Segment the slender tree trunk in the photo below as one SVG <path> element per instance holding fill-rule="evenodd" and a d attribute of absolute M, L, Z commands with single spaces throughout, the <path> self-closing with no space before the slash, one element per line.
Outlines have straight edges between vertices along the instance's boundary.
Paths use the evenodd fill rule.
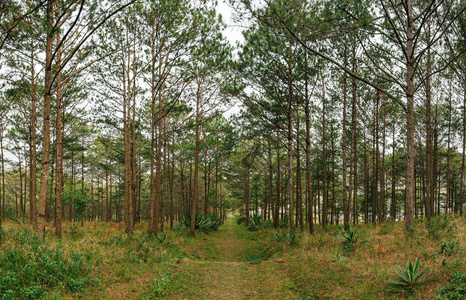
<path fill-rule="evenodd" d="M 407 57 L 407 82 L 406 86 L 407 106 L 407 158 L 406 181 L 406 217 L 405 215 L 406 222 L 405 226 L 407 231 L 411 231 L 414 224 L 414 159 L 414 92 L 415 94 L 414 85 L 415 58 L 414 43 L 414 37 L 413 33 L 414 29 L 413 10 L 413 0 L 407 0 L 406 4 L 407 18 L 407 31 L 406 29 L 407 45 L 406 49 Z"/>
<path fill-rule="evenodd" d="M 5 188 L 5 170 L 4 157 L 3 138 L 4 125 L 2 123 L 0 133 L 0 144 L 2 160 L 2 216 L 4 220 L 5 218 L 5 202 L 6 196 L 5 198 L 6 193 Z"/>
<path fill-rule="evenodd" d="M 61 77 L 61 71 L 57 76 L 57 81 L 58 89 L 57 87 L 56 112 L 57 115 L 56 120 L 56 142 L 57 146 L 56 155 L 56 185 L 55 214 L 55 233 L 57 237 L 61 238 L 62 230 L 63 206 L 62 196 L 63 194 L 63 151 L 64 129 L 63 123 L 62 100 Z M 62 51 L 57 51 L 57 62 L 58 68 L 61 63 L 61 59 Z M 60 42 L 60 35 L 58 32 L 57 40 L 57 44 L 61 43 Z"/>
<path fill-rule="evenodd" d="M 277 149 L 277 174 L 276 187 L 277 191 L 276 198 L 275 209 L 274 222 L 274 226 L 276 229 L 279 225 L 279 217 L 280 199 L 281 193 L 280 166 L 280 138 L 279 131 L 277 128 L 277 145 L 276 143 Z"/>
<path fill-rule="evenodd" d="M 131 207 L 132 209 L 131 198 L 131 149 L 129 121 L 130 117 L 129 105 L 128 102 L 130 102 L 129 95 L 129 91 L 130 86 L 127 87 L 127 73 L 125 59 L 125 53 L 122 49 L 123 58 L 122 56 L 123 70 L 123 103 L 124 141 L 124 162 L 125 176 L 124 174 L 125 188 L 124 190 L 125 194 L 125 204 L 124 208 L 125 212 L 124 216 L 125 220 L 125 232 L 129 234 L 132 230 L 131 222 L 132 218 Z"/>
<path fill-rule="evenodd" d="M 36 143 L 36 90 L 35 79 L 34 56 L 34 50 L 35 49 L 31 48 L 31 121 L 30 144 L 30 191 L 29 195 L 30 215 L 30 223 L 35 225 L 36 215 L 36 195 L 37 191 L 36 186 L 36 181 L 37 173 L 36 175 L 37 165 L 36 158 L 37 154 Z"/>
<path fill-rule="evenodd" d="M 351 204 L 351 198 L 353 202 L 353 224 L 355 224 L 358 216 L 357 215 L 356 206 L 357 208 L 357 127 L 357 86 L 356 79 L 352 76 L 352 111 L 351 134 L 351 152 L 350 163 L 352 171 L 352 183 L 354 187 L 350 188 L 348 203 L 349 207 Z M 355 74 L 357 69 L 356 58 L 356 45 L 354 45 L 352 49 L 352 69 Z M 353 197 L 351 194 L 352 191 Z"/>
<path fill-rule="evenodd" d="M 396 131 L 395 124 L 393 124 L 392 141 L 393 142 L 392 147 L 392 174 L 391 178 L 392 182 L 392 195 L 390 212 L 391 220 L 395 221 L 396 219 L 396 187 L 395 166 L 395 156 L 396 144 L 395 133 Z"/>
<path fill-rule="evenodd" d="M 22 162 L 21 153 L 20 151 L 18 156 L 19 166 L 19 176 L 20 184 L 19 203 L 19 215 L 21 219 L 24 215 L 23 202 L 23 192 L 22 167 L 21 160 Z"/>
<path fill-rule="evenodd" d="M 381 203 L 380 210 L 380 222 L 384 222 L 385 220 L 386 211 L 385 198 L 385 150 L 386 128 L 386 114 L 385 103 L 383 103 L 383 123 L 382 144 L 381 169 L 380 174 L 380 205 Z"/>
<path fill-rule="evenodd" d="M 150 160 L 150 215 L 148 232 L 150 236 L 158 233 L 158 225 L 159 219 L 158 215 L 159 211 L 159 207 L 158 196 L 156 195 L 155 170 L 155 146 L 156 139 L 155 135 L 156 129 L 156 94 L 157 96 L 156 90 L 157 86 L 156 83 L 155 64 L 156 60 L 155 41 L 156 37 L 155 26 L 152 29 L 152 43 L 151 52 L 152 56 L 151 67 L 151 137 Z"/>
<path fill-rule="evenodd" d="M 43 113 L 44 117 L 42 134 L 43 132 L 42 151 L 42 164 L 39 197 L 38 224 L 38 234 L 45 237 L 45 216 L 47 196 L 47 184 L 49 168 L 50 131 L 51 98 L 52 86 L 52 49 L 55 31 L 53 27 L 53 10 L 54 0 L 47 0 L 47 27 L 46 48 L 45 69 L 44 92 L 44 104 Z"/>
<path fill-rule="evenodd" d="M 301 174 L 301 167 L 300 144 L 300 125 L 299 110 L 299 106 L 297 106 L 297 113 L 296 120 L 297 124 L 296 147 L 297 170 L 296 173 L 296 188 L 297 192 L 296 203 L 297 210 L 296 214 L 299 221 L 299 225 L 302 232 L 304 229 L 303 211 L 302 198 L 302 190 L 301 181 L 302 183 Z"/>
<path fill-rule="evenodd" d="M 291 77 L 291 71 L 289 75 L 288 88 L 288 112 L 287 110 L 288 128 L 287 136 L 288 142 L 288 187 L 289 209 L 289 217 L 290 231 L 294 231 L 294 210 L 293 187 L 293 146 L 292 117 L 292 99 L 293 95 Z"/>
<path fill-rule="evenodd" d="M 463 93 L 463 115 L 462 130 L 463 128 L 462 137 L 463 141 L 462 142 L 462 164 L 461 168 L 460 189 L 460 215 L 463 216 L 464 198 L 464 186 L 463 188 L 464 182 L 465 165 L 466 147 L 466 83 L 463 83 L 464 87 L 463 88 L 464 95 Z"/>
<path fill-rule="evenodd" d="M 198 86 L 196 96 L 196 110 L 195 123 L 196 121 L 195 129 L 196 133 L 195 138 L 195 152 L 194 159 L 195 157 L 194 172 L 194 195 L 193 200 L 191 206 L 191 227 L 190 232 L 193 237 L 195 234 L 195 219 L 199 197 L 199 181 L 198 183 L 199 177 L 199 159 L 200 137 L 200 109 L 201 85 L 200 78 L 198 78 L 197 81 Z"/>
<path fill-rule="evenodd" d="M 446 209 L 445 213 L 452 212 L 452 208 L 451 201 L 452 197 L 451 196 L 452 191 L 451 190 L 451 179 L 450 160 L 450 156 L 451 148 L 450 150 L 451 140 L 451 133 L 452 113 L 451 92 L 450 90 L 449 102 L 448 105 L 449 106 L 448 119 L 448 123 L 447 144 L 447 169 L 446 176 L 447 192 L 446 205 Z M 450 88 L 451 90 L 451 85 Z"/>
<path fill-rule="evenodd" d="M 369 206 L 368 202 L 369 198 L 369 167 L 367 149 L 367 143 L 365 131 L 364 132 L 364 145 L 363 149 L 364 153 L 364 197 L 365 205 L 364 220 L 365 224 L 368 224 L 369 220 Z"/>
<path fill-rule="evenodd" d="M 306 126 L 306 191 L 308 207 L 308 215 L 307 219 L 309 224 L 309 231 L 312 235 L 314 231 L 313 212 L 313 206 L 312 189 L 311 176 L 310 143 L 310 105 L 309 94 L 308 79 L 306 75 L 305 88 L 305 104 Z M 307 54 L 306 56 L 306 64 L 307 62 Z"/>
<path fill-rule="evenodd" d="M 326 119 L 325 117 L 326 113 L 326 109 L 325 88 L 323 78 L 322 79 L 322 142 L 323 146 L 322 150 L 323 172 L 323 192 L 322 215 L 322 222 L 321 224 L 324 228 L 328 223 L 327 217 L 328 213 L 328 195 L 327 182 L 328 178 L 327 169 L 327 156 L 326 141 L 327 137 L 326 132 Z"/>
<path fill-rule="evenodd" d="M 434 192 L 433 161 L 433 153 L 432 128 L 432 124 L 431 95 L 431 52 L 430 47 L 428 47 L 427 56 L 427 67 L 426 71 L 427 75 L 426 86 L 426 189 L 427 193 L 426 204 L 426 216 L 429 220 L 434 214 Z M 428 35 L 428 39 L 430 39 L 430 21 L 428 21 Z"/>

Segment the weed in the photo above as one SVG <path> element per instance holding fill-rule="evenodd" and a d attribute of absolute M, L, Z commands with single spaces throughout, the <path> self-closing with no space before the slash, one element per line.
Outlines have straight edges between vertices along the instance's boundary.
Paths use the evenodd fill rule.
<path fill-rule="evenodd" d="M 440 299 L 459 299 L 457 300 L 464 299 L 466 296 L 466 273 L 463 271 L 458 270 L 453 273 L 453 274 L 450 280 L 450 284 L 449 285 L 444 287 L 440 290 L 440 295 L 437 297 Z"/>
<path fill-rule="evenodd" d="M 262 258 L 258 256 L 255 255 L 255 254 L 252 254 L 248 255 L 246 259 L 248 259 L 246 260 L 252 264 L 259 264 L 262 260 Z"/>
<path fill-rule="evenodd" d="M 219 228 L 223 223 L 223 219 L 214 215 L 209 216 L 196 212 L 195 219 L 195 229 L 200 231 L 205 234 L 207 234 L 214 231 L 217 231 Z M 191 217 L 189 213 L 183 216 L 183 223 L 186 229 L 191 227 Z"/>
<path fill-rule="evenodd" d="M 296 233 L 295 231 L 281 231 L 279 230 L 278 232 L 272 235 L 272 240 L 278 242 L 284 242 L 288 244 L 289 245 L 298 245 L 301 237 L 301 235 Z"/>
<path fill-rule="evenodd" d="M 401 268 L 403 267 L 398 266 L 394 268 L 395 271 L 398 276 L 398 280 L 394 280 L 392 279 L 388 281 L 392 284 L 392 291 L 398 291 L 402 290 L 413 291 L 414 287 L 428 280 L 423 278 L 430 270 L 429 268 L 425 268 L 421 271 L 420 259 L 418 258 L 414 265 L 408 261 L 407 264 L 406 269 Z"/>
<path fill-rule="evenodd" d="M 238 225 L 240 225 L 244 223 L 246 223 L 247 219 L 246 217 L 242 216 L 241 216 L 237 218 L 236 221 Z"/>
<path fill-rule="evenodd" d="M 341 236 L 340 234 L 340 239 L 346 244 L 351 244 L 353 245 L 358 242 L 363 233 L 359 232 L 358 233 L 358 228 L 354 229 L 350 226 L 348 229 L 348 230 L 342 232 Z"/>
<path fill-rule="evenodd" d="M 141 299 L 148 300 L 160 298 L 164 298 L 169 290 L 173 279 L 173 273 L 174 272 L 170 271 L 169 272 L 162 274 L 160 274 L 160 277 L 154 281 L 148 294 L 144 297 Z"/>
<path fill-rule="evenodd" d="M 442 235 L 442 234 L 446 232 L 450 232 L 452 229 L 452 223 L 453 217 L 449 215 L 445 214 L 440 216 L 433 217 L 429 220 L 426 223 L 426 227 L 429 233 L 429 234 L 432 238 L 439 239 Z"/>
<path fill-rule="evenodd" d="M 270 221 L 266 221 L 262 219 L 260 215 L 256 215 L 254 214 L 250 219 L 249 221 L 248 228 L 249 231 L 257 231 L 271 227 L 271 225 Z"/>
<path fill-rule="evenodd" d="M 448 257 L 452 256 L 452 255 L 457 253 L 461 251 L 460 247 L 459 242 L 447 241 L 445 241 L 441 243 L 440 249 L 438 252 L 439 254 L 443 254 Z"/>
<path fill-rule="evenodd" d="M 50 289 L 65 284 L 64 288 L 72 292 L 82 291 L 88 285 L 86 279 L 89 273 L 89 269 L 86 264 L 85 257 L 81 252 L 72 252 L 68 254 L 63 251 L 63 247 L 61 243 L 56 246 L 51 246 L 42 238 L 33 233 L 30 229 L 25 229 L 21 232 L 16 231 L 6 235 L 11 238 L 10 246 L 5 248 L 0 251 L 0 294 L 4 298 L 38 299 L 42 295 L 45 289 Z"/>
<path fill-rule="evenodd" d="M 289 221 L 287 217 L 285 217 L 279 221 L 279 228 L 288 228 L 289 225 Z"/>
<path fill-rule="evenodd" d="M 162 246 L 167 245 L 171 243 L 172 239 L 165 233 L 160 233 L 156 235 L 155 234 L 155 238 Z"/>

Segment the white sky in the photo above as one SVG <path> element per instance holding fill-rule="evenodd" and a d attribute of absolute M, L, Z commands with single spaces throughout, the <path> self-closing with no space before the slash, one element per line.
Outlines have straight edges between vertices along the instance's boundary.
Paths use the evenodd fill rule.
<path fill-rule="evenodd" d="M 235 12 L 231 6 L 226 2 L 229 0 L 219 0 L 217 7 L 217 13 L 221 14 L 224 22 L 228 27 L 223 31 L 223 35 L 227 38 L 231 45 L 235 46 L 238 40 L 240 42 L 244 41 L 242 34 L 243 27 L 241 27 L 239 23 L 234 22 L 233 17 Z"/>

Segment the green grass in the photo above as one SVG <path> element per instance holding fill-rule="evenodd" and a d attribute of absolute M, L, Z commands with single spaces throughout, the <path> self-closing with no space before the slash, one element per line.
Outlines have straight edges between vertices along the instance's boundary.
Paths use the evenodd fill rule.
<path fill-rule="evenodd" d="M 409 299 L 462 299 L 466 292 L 466 256 L 466 223 L 464 219 L 450 217 L 432 221 L 427 229 L 424 223 L 418 222 L 413 234 L 409 235 L 404 232 L 402 223 L 387 223 L 379 225 L 357 225 L 357 230 L 363 234 L 349 252 L 339 238 L 342 228 L 330 225 L 324 230 L 318 227 L 314 236 L 296 231 L 300 238 L 298 243 L 292 245 L 281 238 L 287 231 L 267 228 L 257 231 L 248 231 L 244 225 L 239 225 L 231 215 L 220 229 L 207 235 L 198 233 L 193 239 L 186 229 L 178 228 L 156 238 L 149 238 L 146 232 L 147 224 L 138 224 L 133 234 L 125 235 L 123 224 L 85 222 L 84 227 L 67 224 L 61 241 L 55 238 L 50 228 L 45 240 L 39 239 L 25 223 L 4 222 L 3 242 L 0 252 L 0 299 L 222 299 L 398 299 L 402 297 Z M 415 286 L 411 291 L 390 292 L 390 279 L 397 279 L 394 267 L 419 258 L 423 266 L 431 270 L 426 276 L 427 282 Z"/>

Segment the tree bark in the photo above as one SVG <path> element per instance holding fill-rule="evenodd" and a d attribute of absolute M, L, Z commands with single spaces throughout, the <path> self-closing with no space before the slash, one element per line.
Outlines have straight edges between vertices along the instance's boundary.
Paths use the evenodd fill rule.
<path fill-rule="evenodd" d="M 42 164 L 39 197 L 38 224 L 38 229 L 37 227 L 38 235 L 45 236 L 45 216 L 47 196 L 47 186 L 49 167 L 50 132 L 51 97 L 52 85 L 52 49 L 54 36 L 53 19 L 53 8 L 54 0 L 47 0 L 47 26 L 46 49 L 45 69 L 44 92 L 44 106 L 43 111 L 44 119 L 43 123 L 42 160 Z"/>

